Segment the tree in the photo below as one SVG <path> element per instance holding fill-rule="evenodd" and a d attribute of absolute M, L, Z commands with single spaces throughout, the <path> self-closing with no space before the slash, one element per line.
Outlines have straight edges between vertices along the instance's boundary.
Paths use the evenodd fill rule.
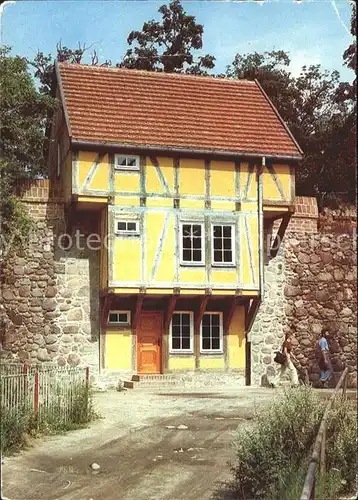
<path fill-rule="evenodd" d="M 53 77 L 54 63 L 54 59 L 60 62 L 67 62 L 73 64 L 79 64 L 83 62 L 83 58 L 85 54 L 91 47 L 84 44 L 78 43 L 78 49 L 71 49 L 62 45 L 61 41 L 56 44 L 56 54 L 54 58 L 50 53 L 46 55 L 39 50 L 33 60 L 28 60 L 28 63 L 35 68 L 34 76 L 39 80 L 40 84 L 39 89 L 41 93 L 51 95 L 51 90 Z M 94 49 L 91 55 L 91 65 L 110 66 L 112 61 L 106 60 L 100 64 L 96 51 Z"/>
<path fill-rule="evenodd" d="M 18 178 L 33 178 L 37 175 L 43 173 L 45 169 L 45 162 L 43 154 L 44 140 L 44 133 L 47 116 L 56 107 L 56 101 L 50 97 L 39 93 L 36 88 L 29 72 L 26 59 L 18 56 L 10 56 L 10 47 L 0 47 L 0 85 L 1 89 L 0 124 L 1 129 L 0 140 L 0 203 L 1 231 L 6 234 L 11 232 L 14 228 L 14 217 L 20 213 L 13 196 L 14 186 Z"/>
<path fill-rule="evenodd" d="M 142 31 L 132 31 L 127 38 L 128 44 L 134 47 L 127 50 L 122 62 L 117 66 L 133 69 L 138 69 L 152 71 L 177 72 L 184 72 L 194 74 L 207 74 L 206 70 L 214 67 L 215 57 L 209 55 L 201 56 L 195 62 L 192 52 L 201 49 L 203 44 L 203 25 L 196 23 L 195 17 L 187 14 L 184 10 L 179 0 L 173 0 L 167 5 L 161 6 L 158 12 L 162 14 L 162 22 L 151 20 L 143 24 Z"/>
<path fill-rule="evenodd" d="M 293 77 L 288 70 L 290 60 L 287 53 L 279 50 L 262 54 L 255 53 L 236 56 L 231 66 L 227 67 L 227 75 L 234 78 L 257 79 L 288 126 L 304 152 L 304 157 L 296 170 L 297 188 L 297 193 L 304 195 L 315 195 L 321 199 L 329 192 L 340 192 L 351 193 L 352 168 L 347 168 L 346 163 L 351 155 L 346 148 L 351 142 L 347 136 L 350 120 L 350 103 L 345 99 L 337 99 L 337 95 L 342 88 L 338 71 L 329 72 L 322 69 L 320 65 L 303 66 L 299 77 Z"/>

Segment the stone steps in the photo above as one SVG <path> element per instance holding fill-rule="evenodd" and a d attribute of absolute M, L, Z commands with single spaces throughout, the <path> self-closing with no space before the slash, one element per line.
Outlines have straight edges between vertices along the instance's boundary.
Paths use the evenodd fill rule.
<path fill-rule="evenodd" d="M 189 388 L 202 388 L 218 387 L 222 386 L 235 388 L 236 387 L 240 387 L 245 385 L 245 377 L 238 373 L 205 373 L 201 372 L 197 374 L 169 374 L 147 375 L 133 375 L 131 380 L 124 380 L 124 387 L 130 389 L 153 390 L 169 388 L 176 388 L 180 389 Z"/>

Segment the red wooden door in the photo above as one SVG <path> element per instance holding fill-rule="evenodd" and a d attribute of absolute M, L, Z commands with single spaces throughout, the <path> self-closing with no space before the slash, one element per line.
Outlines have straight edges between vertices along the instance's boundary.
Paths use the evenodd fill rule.
<path fill-rule="evenodd" d="M 162 314 L 159 312 L 146 312 L 141 314 L 137 330 L 137 369 L 138 373 L 147 374 L 157 374 L 161 373 L 161 350 L 162 328 Z"/>

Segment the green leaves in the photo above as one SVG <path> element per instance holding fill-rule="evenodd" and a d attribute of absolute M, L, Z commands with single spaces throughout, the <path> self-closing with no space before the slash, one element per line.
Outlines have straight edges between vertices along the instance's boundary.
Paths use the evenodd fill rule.
<path fill-rule="evenodd" d="M 141 31 L 132 31 L 127 38 L 128 44 L 133 47 L 128 49 L 125 56 L 119 66 L 131 69 L 138 69 L 151 71 L 182 72 L 199 75 L 207 74 L 207 70 L 214 67 L 215 57 L 210 55 L 200 56 L 196 62 L 192 52 L 201 49 L 203 44 L 202 38 L 204 29 L 202 25 L 196 23 L 195 17 L 186 14 L 179 0 L 173 0 L 170 4 L 161 6 L 158 12 L 162 14 L 162 22 L 151 20 L 144 23 Z"/>

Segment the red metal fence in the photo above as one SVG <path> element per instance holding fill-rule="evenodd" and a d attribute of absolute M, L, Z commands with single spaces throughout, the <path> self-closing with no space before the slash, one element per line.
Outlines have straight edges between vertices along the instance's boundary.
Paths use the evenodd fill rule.
<path fill-rule="evenodd" d="M 72 414 L 75 408 L 80 408 L 82 404 L 86 405 L 88 400 L 89 376 L 89 367 L 60 367 L 53 365 L 34 365 L 14 363 L 0 364 L 0 407 L 3 412 L 17 412 L 30 411 L 38 421 L 44 421 L 50 419 L 55 419 L 62 423 L 70 422 L 73 418 Z"/>

